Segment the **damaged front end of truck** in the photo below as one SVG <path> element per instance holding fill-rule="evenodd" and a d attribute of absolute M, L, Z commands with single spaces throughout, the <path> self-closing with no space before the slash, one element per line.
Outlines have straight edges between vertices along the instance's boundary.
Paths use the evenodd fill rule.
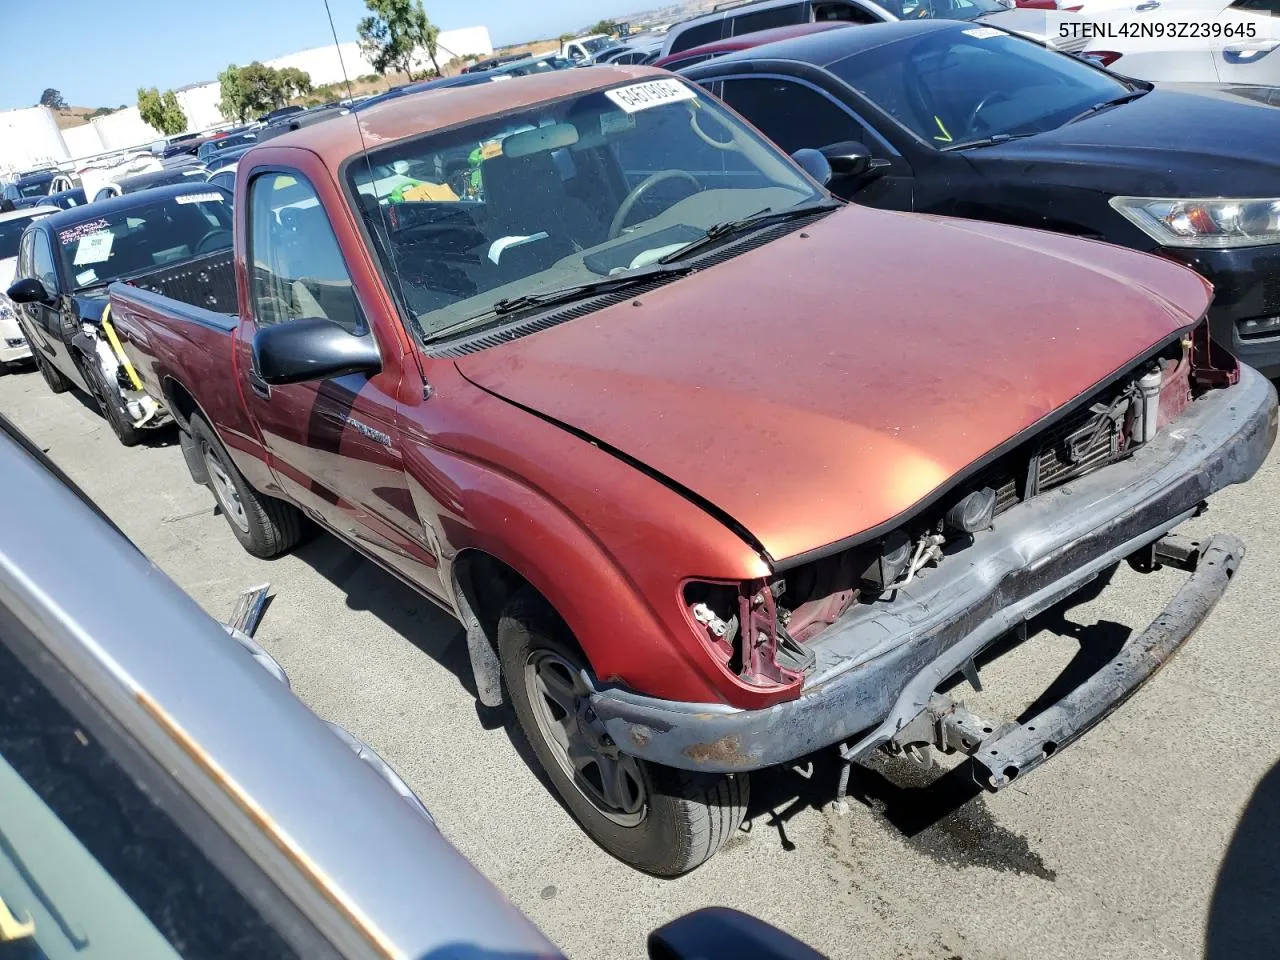
<path fill-rule="evenodd" d="M 592 709 L 619 748 L 643 758 L 684 769 L 741 772 L 796 760 L 820 748 L 836 746 L 846 764 L 839 791 L 847 786 L 847 765 L 877 749 L 914 755 L 927 748 L 972 756 L 976 779 L 996 791 L 1051 757 L 1117 708 L 1170 658 L 1206 618 L 1242 560 L 1243 545 L 1228 533 L 1193 541 L 1172 533 L 1179 524 L 1203 511 L 1209 494 L 1254 475 L 1276 435 L 1276 396 L 1272 384 L 1213 345 L 1203 322 L 982 459 L 905 514 L 876 529 L 774 564 L 771 577 L 740 584 L 689 581 L 682 592 L 689 623 L 719 663 L 749 685 L 794 687 L 794 697 L 760 710 L 658 700 L 613 687 L 595 690 Z M 1144 573 L 1166 565 L 1191 576 L 1148 629 L 1137 631 L 1108 664 L 1053 706 L 1021 723 L 977 716 L 947 691 L 962 677 L 981 690 L 977 656 L 1000 639 L 1025 637 L 1027 620 L 1095 582 L 1104 586 L 1122 560 Z"/>

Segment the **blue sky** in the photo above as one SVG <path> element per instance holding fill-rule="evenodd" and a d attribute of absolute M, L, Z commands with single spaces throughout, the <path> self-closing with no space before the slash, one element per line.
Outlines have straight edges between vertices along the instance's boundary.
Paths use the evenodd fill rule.
<path fill-rule="evenodd" d="M 171 88 L 212 79 L 229 64 L 265 60 L 333 41 L 322 0 L 116 0 L 58 0 L 53 4 L 16 0 L 0 0 L 4 8 L 3 51 L 0 55 L 0 109 L 34 105 L 46 87 L 59 89 L 69 104 L 94 107 L 135 103 L 137 87 Z M 495 44 L 556 35 L 606 17 L 650 6 L 643 0 L 423 0 L 428 16 L 443 29 L 486 24 Z M 366 12 L 363 0 L 329 0 L 340 40 L 355 40 L 355 24 Z"/>

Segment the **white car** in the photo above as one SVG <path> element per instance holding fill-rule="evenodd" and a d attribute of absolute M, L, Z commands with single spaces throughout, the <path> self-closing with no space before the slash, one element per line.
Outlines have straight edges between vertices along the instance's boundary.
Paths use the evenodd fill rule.
<path fill-rule="evenodd" d="M 1168 0 L 1084 0 L 1080 15 L 1087 19 L 1117 19 L 1132 22 L 1149 19 L 1154 22 L 1204 21 L 1253 29 L 1251 38 L 1237 35 L 1212 38 L 1092 38 L 1080 52 L 1081 56 L 1116 73 L 1147 81 L 1219 83 L 1272 86 L 1280 84 L 1280 0 Z"/>
<path fill-rule="evenodd" d="M 60 212 L 60 208 L 53 206 L 39 206 L 19 209 L 0 214 L 0 367 L 6 367 L 32 357 L 32 351 L 19 325 L 14 305 L 5 294 L 15 275 L 19 242 L 22 234 L 28 224 L 34 220 L 46 215 Z"/>
<path fill-rule="evenodd" d="M 571 60 L 575 65 L 585 66 L 594 62 L 595 56 L 621 44 L 606 34 L 593 34 L 586 36 L 575 38 L 563 42 L 559 53 L 560 57 Z"/>

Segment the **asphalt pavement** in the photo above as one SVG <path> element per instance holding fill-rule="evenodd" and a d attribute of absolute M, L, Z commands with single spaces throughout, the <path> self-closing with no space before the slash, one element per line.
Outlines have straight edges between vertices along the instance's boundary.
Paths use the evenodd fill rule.
<path fill-rule="evenodd" d="M 1196 534 L 1231 531 L 1245 539 L 1249 553 L 1224 600 L 1177 658 L 1116 714 L 1038 771 L 995 796 L 982 795 L 955 773 L 932 779 L 902 761 L 856 771 L 847 813 L 832 811 L 837 766 L 819 757 L 807 778 L 787 769 L 756 776 L 748 824 L 713 860 L 684 878 L 667 882 L 636 873 L 602 852 L 586 838 L 514 747 L 500 722 L 476 710 L 462 630 L 438 609 L 325 534 L 275 562 L 257 560 L 240 549 L 206 489 L 192 485 L 176 443 L 122 448 L 86 399 L 52 395 L 35 372 L 0 375 L 0 408 L 85 490 L 150 557 L 214 617 L 226 618 L 242 590 L 269 581 L 275 594 L 257 637 L 287 670 L 296 692 L 318 713 L 362 737 L 395 766 L 431 809 L 445 834 L 573 958 L 641 958 L 648 930 L 692 908 L 729 905 L 765 918 L 836 958 L 870 960 L 1047 960 L 1190 958 L 1237 960 L 1280 956 L 1280 602 L 1276 587 L 1280 564 L 1280 469 L 1274 456 L 1250 484 L 1219 493 L 1207 514 L 1187 526 Z M 1145 628 L 1185 576 L 1170 570 L 1144 576 L 1124 568 L 1097 601 L 1044 615 L 1028 641 L 984 668 L 981 709 L 1016 714 L 1061 675 L 1074 676 L 1107 658 L 1132 630 Z"/>

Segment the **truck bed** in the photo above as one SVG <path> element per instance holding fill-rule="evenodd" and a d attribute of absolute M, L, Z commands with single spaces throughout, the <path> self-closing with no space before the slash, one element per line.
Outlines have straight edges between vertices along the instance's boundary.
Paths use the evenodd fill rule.
<path fill-rule="evenodd" d="M 263 473 L 265 460 L 241 397 L 234 353 L 239 319 L 236 309 L 233 263 L 228 250 L 198 260 L 177 264 L 110 285 L 111 317 L 123 349 L 149 394 L 165 403 L 181 426 L 197 413 L 221 435 L 240 438 L 230 454 L 241 471 L 261 484 L 271 482 Z"/>
<path fill-rule="evenodd" d="M 229 248 L 205 256 L 171 265 L 167 265 L 127 279 L 126 284 L 184 303 L 218 313 L 235 314 L 238 308 L 233 253 Z"/>

